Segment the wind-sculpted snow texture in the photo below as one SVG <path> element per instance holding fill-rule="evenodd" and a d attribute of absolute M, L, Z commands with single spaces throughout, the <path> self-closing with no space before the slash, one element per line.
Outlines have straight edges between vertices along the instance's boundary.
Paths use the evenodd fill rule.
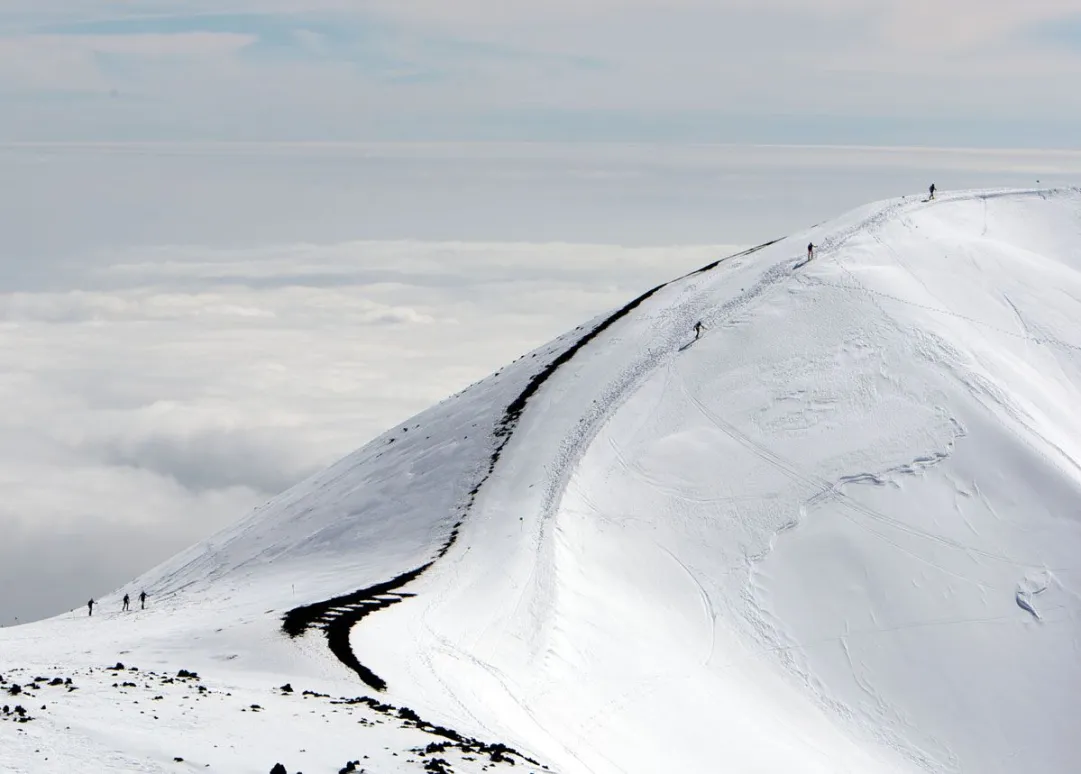
<path fill-rule="evenodd" d="M 1081 190 L 967 192 L 878 203 L 679 278 L 568 334 L 404 424 L 225 531 L 117 592 L 151 590 L 152 610 L 121 615 L 116 597 L 105 598 L 94 618 L 66 617 L 0 632 L 0 676 L 73 676 L 77 691 L 58 686 L 45 711 L 18 699 L 30 721 L 0 722 L 0 771 L 50 771 L 54 765 L 100 771 L 175 770 L 174 754 L 227 771 L 266 771 L 265 756 L 299 770 L 338 770 L 348 760 L 382 771 L 479 770 L 515 749 L 517 765 L 573 774 L 680 772 L 1074 772 L 1081 753 L 1075 720 L 1081 715 L 1081 412 Z M 114 717 L 115 689 L 90 679 L 90 668 L 121 659 L 163 675 L 195 669 L 216 694 L 190 706 L 165 694 L 170 723 L 158 725 L 156 703 L 126 709 L 122 735 L 95 715 Z M 357 675 L 387 698 L 326 707 L 265 694 L 285 682 L 328 696 L 354 696 Z M 438 726 L 463 742 L 445 747 L 419 740 Z M 375 707 L 409 707 L 407 716 L 370 714 Z"/>

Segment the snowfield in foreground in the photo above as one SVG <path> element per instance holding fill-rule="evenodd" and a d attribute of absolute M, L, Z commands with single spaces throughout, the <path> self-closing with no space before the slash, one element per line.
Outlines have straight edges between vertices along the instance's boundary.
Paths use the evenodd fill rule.
<path fill-rule="evenodd" d="M 559 339 L 411 420 L 104 600 L 92 619 L 82 612 L 0 632 L 0 771 L 267 772 L 280 761 L 288 772 L 663 772 L 1075 772 L 1081 748 L 1081 190 L 973 192 L 885 201 L 682 277 Z M 147 589 L 150 609 L 121 614 L 119 597 Z M 808 240 L 820 247 L 813 261 L 804 260 Z"/>

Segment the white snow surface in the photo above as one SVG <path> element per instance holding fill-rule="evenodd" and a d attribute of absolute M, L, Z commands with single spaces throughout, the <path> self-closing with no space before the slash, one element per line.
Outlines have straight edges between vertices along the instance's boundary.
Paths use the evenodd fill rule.
<path fill-rule="evenodd" d="M 372 772 L 421 771 L 425 758 L 408 751 L 435 738 L 411 726 L 330 699 L 367 695 L 479 740 L 505 743 L 537 761 L 513 769 L 598 774 L 625 772 L 1076 772 L 1081 751 L 1081 189 L 1045 191 L 977 191 L 884 201 L 667 284 L 613 321 L 594 320 L 393 430 L 223 531 L 98 602 L 98 608 L 0 632 L 0 675 L 25 690 L 0 702 L 25 705 L 32 722 L 0 721 L 0 772 L 266 772 L 279 760 L 292 772 L 334 771 L 355 759 Z M 292 640 L 281 629 L 289 609 L 385 582 L 435 561 L 397 592 L 415 595 L 372 613 L 351 628 L 352 651 L 389 686 L 378 694 L 333 657 L 317 627 Z M 508 423 L 504 410 L 560 354 L 562 359 Z M 148 610 L 119 613 L 121 594 L 150 593 Z M 79 690 L 48 686 L 24 689 L 36 675 L 71 677 Z M 489 759 L 447 756 L 454 771 L 480 771 Z M 197 670 L 206 692 L 159 676 Z M 119 661 L 142 670 L 137 678 L 103 669 Z M 819 246 L 813 261 L 804 261 L 808 240 Z"/>

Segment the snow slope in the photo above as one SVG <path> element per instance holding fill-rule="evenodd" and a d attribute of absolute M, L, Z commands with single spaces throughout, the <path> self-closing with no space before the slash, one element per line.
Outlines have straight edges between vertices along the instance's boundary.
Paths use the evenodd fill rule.
<path fill-rule="evenodd" d="M 94 617 L 67 616 L 0 632 L 0 673 L 10 682 L 70 675 L 79 689 L 34 687 L 33 722 L 0 722 L 0 771 L 266 771 L 279 759 L 292 771 L 334 771 L 354 759 L 376 771 L 420 771 L 438 753 L 454 771 L 496 770 L 505 755 L 467 743 L 443 753 L 409 752 L 454 734 L 521 750 L 514 769 L 571 772 L 1069 772 L 1081 755 L 1081 400 L 1081 189 L 1048 191 L 983 191 L 878 202 L 800 234 L 724 260 L 645 294 L 611 316 L 592 321 L 403 425 L 106 599 Z M 149 591 L 150 610 L 120 614 L 119 595 Z M 119 659 L 152 676 L 126 682 L 107 668 Z M 181 668 L 198 671 L 205 690 L 167 677 Z M 365 694 L 376 703 L 331 704 Z M 696 343 L 691 330 L 698 319 L 707 327 Z M 804 261 L 809 239 L 819 253 Z"/>

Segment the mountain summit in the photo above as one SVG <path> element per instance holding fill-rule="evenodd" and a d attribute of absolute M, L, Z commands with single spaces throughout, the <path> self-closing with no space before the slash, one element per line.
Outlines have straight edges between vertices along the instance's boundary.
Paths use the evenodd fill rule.
<path fill-rule="evenodd" d="M 0 770 L 23 772 L 71 770 L 265 772 L 280 759 L 288 771 L 480 771 L 483 767 L 584 774 L 683 772 L 1073 772 L 1081 755 L 1081 256 L 1081 190 L 968 192 L 878 202 L 805 232 L 725 258 L 655 289 L 539 349 L 407 422 L 102 601 L 93 618 L 67 616 L 0 632 L 0 688 L 31 685 L 30 721 L 0 728 Z M 119 597 L 147 589 L 149 609 L 120 615 Z"/>

